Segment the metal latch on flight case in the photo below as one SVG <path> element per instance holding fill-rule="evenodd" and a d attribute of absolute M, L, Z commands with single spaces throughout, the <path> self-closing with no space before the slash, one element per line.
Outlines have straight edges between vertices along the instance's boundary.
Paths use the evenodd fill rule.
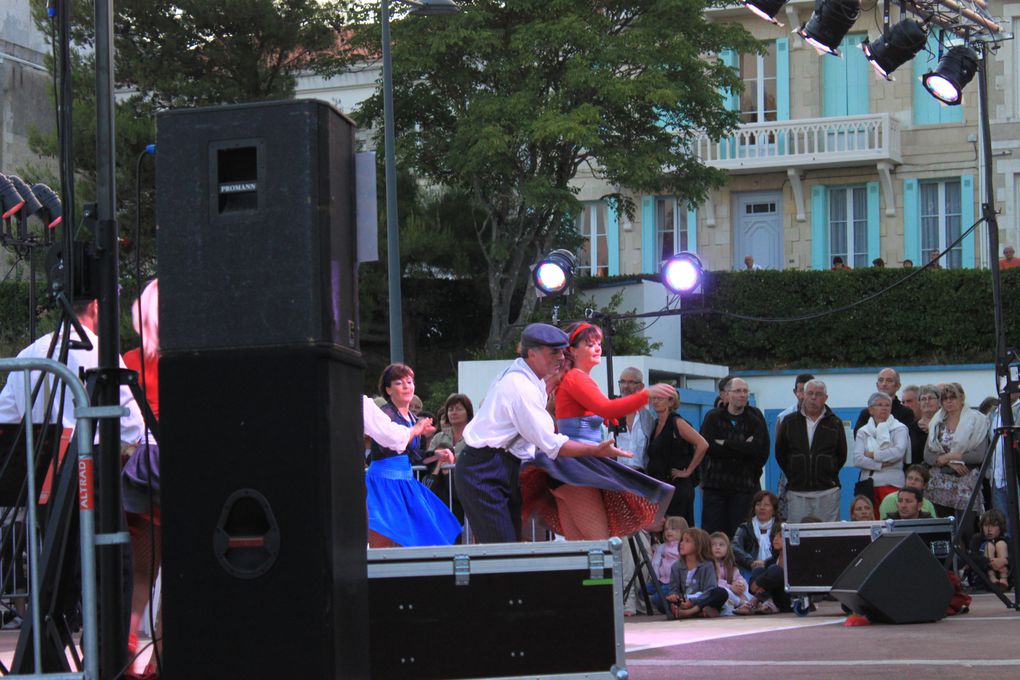
<path fill-rule="evenodd" d="M 791 527 L 789 530 L 789 545 L 794 546 L 799 546 L 800 542 L 799 528 L 795 527 Z"/>
<path fill-rule="evenodd" d="M 465 586 L 469 585 L 470 577 L 470 559 L 468 555 L 460 554 L 453 557 L 453 570 L 456 586 Z"/>
<path fill-rule="evenodd" d="M 591 579 L 601 579 L 604 577 L 605 563 L 605 557 L 604 552 L 600 549 L 595 549 L 588 552 L 588 563 Z"/>

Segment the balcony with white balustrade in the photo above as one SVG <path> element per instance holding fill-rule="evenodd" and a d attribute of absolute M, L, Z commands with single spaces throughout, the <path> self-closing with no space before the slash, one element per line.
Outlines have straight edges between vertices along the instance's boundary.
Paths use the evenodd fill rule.
<path fill-rule="evenodd" d="M 713 140 L 704 135 L 695 140 L 694 149 L 701 163 L 737 174 L 755 174 L 783 171 L 790 177 L 796 203 L 798 221 L 806 220 L 801 182 L 802 172 L 811 169 L 854 166 L 875 166 L 880 176 L 886 201 L 886 215 L 894 214 L 891 172 L 894 166 L 901 164 L 900 129 L 898 121 L 888 113 L 804 119 L 743 124 L 721 139 Z"/>

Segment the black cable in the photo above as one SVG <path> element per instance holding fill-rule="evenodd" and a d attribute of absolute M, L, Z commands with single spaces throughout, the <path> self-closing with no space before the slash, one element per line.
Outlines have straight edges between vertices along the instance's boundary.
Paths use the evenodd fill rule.
<path fill-rule="evenodd" d="M 15 259 L 10 268 L 4 276 L 3 279 L 0 279 L 0 283 L 5 283 L 11 275 L 18 264 L 22 259 L 20 255 L 16 253 Z"/>

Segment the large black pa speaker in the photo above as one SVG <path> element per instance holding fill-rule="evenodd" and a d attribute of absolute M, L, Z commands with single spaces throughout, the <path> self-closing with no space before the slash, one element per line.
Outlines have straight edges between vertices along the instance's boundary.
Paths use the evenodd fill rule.
<path fill-rule="evenodd" d="M 944 566 L 933 556 L 930 549 L 917 534 L 885 534 L 874 541 L 858 555 L 834 582 L 831 592 L 841 603 L 856 613 L 865 615 L 873 621 L 900 624 L 936 621 L 944 618 L 953 590 Z"/>
<path fill-rule="evenodd" d="M 328 104 L 311 99 L 175 110 L 158 114 L 156 171 L 159 272 L 161 293 L 173 289 L 174 295 L 160 295 L 160 339 L 162 351 L 255 347 L 327 345 L 358 349 L 357 318 L 354 159 L 354 124 Z"/>
<path fill-rule="evenodd" d="M 172 353 L 160 361 L 163 549 L 164 677 L 170 680 L 249 678 L 355 679 L 368 677 L 366 522 L 360 392 L 362 365 L 347 352 L 321 348 Z"/>

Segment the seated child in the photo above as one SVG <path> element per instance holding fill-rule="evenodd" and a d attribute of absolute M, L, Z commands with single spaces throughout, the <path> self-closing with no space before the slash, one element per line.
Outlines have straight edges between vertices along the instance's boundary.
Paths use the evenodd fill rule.
<path fill-rule="evenodd" d="M 679 516 L 670 516 L 665 518 L 663 529 L 663 542 L 656 546 L 651 559 L 654 576 L 659 580 L 659 589 L 652 583 L 648 583 L 646 586 L 651 602 L 660 612 L 665 613 L 665 605 L 659 593 L 668 593 L 672 566 L 679 560 L 679 542 L 682 534 L 688 527 L 686 520 Z"/>
<path fill-rule="evenodd" d="M 711 553 L 711 541 L 708 533 L 698 528 L 690 528 L 682 533 L 679 546 L 679 560 L 671 567 L 670 592 L 666 599 L 670 602 L 673 615 L 678 618 L 689 618 L 698 617 L 711 618 L 719 615 L 719 610 L 726 602 L 729 594 L 718 585 L 715 566 Z"/>
<path fill-rule="evenodd" d="M 777 523 L 771 528 L 772 555 L 763 567 L 754 570 L 749 582 L 750 600 L 735 608 L 734 612 L 741 615 L 754 614 L 773 614 L 790 610 L 789 597 L 785 591 L 785 580 L 783 572 L 784 557 L 781 525 Z"/>
<path fill-rule="evenodd" d="M 728 536 L 723 532 L 716 532 L 711 535 L 712 553 L 716 568 L 718 585 L 728 592 L 728 599 L 720 613 L 724 615 L 732 615 L 735 608 L 750 600 L 747 590 L 748 586 L 736 563 L 735 556 Z"/>
<path fill-rule="evenodd" d="M 1006 520 L 1004 514 L 999 509 L 991 509 L 981 515 L 980 522 L 982 531 L 971 538 L 970 553 L 980 567 L 987 570 L 988 579 L 992 585 L 1004 589 L 1008 588 L 1009 565 L 1008 550 L 1008 545 L 1005 539 Z"/>

